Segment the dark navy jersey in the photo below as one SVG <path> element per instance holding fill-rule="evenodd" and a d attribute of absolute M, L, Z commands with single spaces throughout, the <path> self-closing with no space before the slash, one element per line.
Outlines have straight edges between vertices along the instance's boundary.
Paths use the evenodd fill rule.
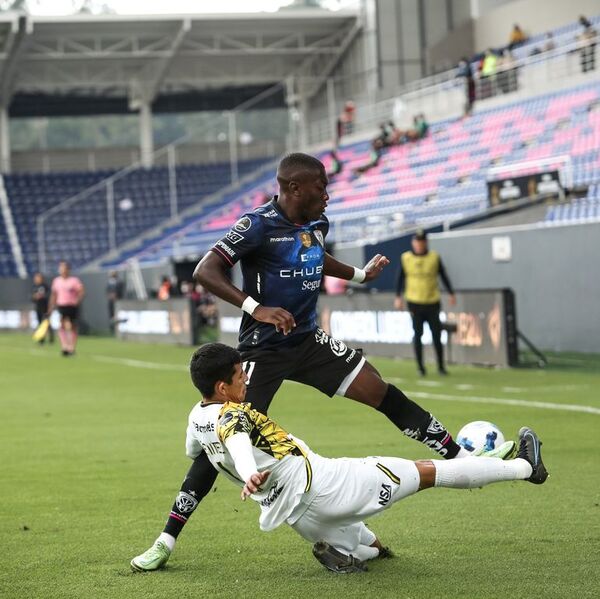
<path fill-rule="evenodd" d="M 273 324 L 258 322 L 244 311 L 239 336 L 239 350 L 245 350 L 257 347 L 273 348 L 278 346 L 295 345 L 317 327 L 316 307 L 322 278 L 325 253 L 324 240 L 329 228 L 328 219 L 324 216 L 319 220 L 301 226 L 290 222 L 282 212 L 275 197 L 272 201 L 241 217 L 228 233 L 210 249 L 218 255 L 231 267 L 240 259 L 243 277 L 243 291 L 264 306 L 284 308 L 293 315 L 297 326 L 287 336 L 276 331 Z"/>

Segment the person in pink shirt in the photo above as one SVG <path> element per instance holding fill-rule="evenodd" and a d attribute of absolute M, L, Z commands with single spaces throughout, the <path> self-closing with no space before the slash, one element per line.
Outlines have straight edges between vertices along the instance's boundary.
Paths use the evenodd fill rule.
<path fill-rule="evenodd" d="M 59 276 L 54 279 L 52 283 L 48 314 L 51 314 L 54 309 L 58 309 L 61 318 L 60 323 L 60 328 L 58 332 L 63 356 L 71 356 L 75 351 L 77 339 L 77 325 L 79 306 L 85 294 L 85 289 L 80 279 L 70 274 L 70 264 L 66 261 L 59 262 Z"/>

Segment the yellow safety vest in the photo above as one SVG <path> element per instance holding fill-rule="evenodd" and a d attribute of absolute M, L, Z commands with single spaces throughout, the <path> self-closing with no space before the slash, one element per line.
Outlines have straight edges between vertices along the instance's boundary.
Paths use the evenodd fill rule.
<path fill-rule="evenodd" d="M 401 256 L 401 264 L 403 268 L 405 277 L 405 287 L 404 296 L 407 302 L 421 304 L 433 304 L 439 302 L 441 297 L 439 289 L 438 280 L 440 259 L 439 255 L 436 251 L 430 250 L 425 255 L 417 255 L 410 251 L 404 252 Z"/>

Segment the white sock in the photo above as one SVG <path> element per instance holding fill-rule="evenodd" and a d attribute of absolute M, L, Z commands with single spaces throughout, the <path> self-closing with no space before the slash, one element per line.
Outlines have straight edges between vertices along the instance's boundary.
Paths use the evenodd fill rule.
<path fill-rule="evenodd" d="M 156 541 L 160 541 L 164 543 L 171 550 L 169 551 L 173 551 L 176 542 L 176 538 L 169 534 L 164 532 L 162 532 L 159 536 Z"/>
<path fill-rule="evenodd" d="M 376 558 L 379 554 L 378 548 L 360 544 L 352 553 L 355 557 L 361 561 L 364 561 Z"/>
<path fill-rule="evenodd" d="M 473 457 L 468 459 L 441 461 L 443 460 L 433 460 L 436 469 L 435 482 L 435 487 L 464 488 L 472 488 L 481 487 L 494 482 L 527 479 L 532 475 L 532 466 L 525 460 L 520 458 L 505 461 L 499 458 L 481 457 Z"/>

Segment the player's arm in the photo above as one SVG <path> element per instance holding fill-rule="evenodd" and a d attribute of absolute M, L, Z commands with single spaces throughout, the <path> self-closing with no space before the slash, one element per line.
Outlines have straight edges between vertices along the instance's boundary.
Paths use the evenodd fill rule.
<path fill-rule="evenodd" d="M 288 334 L 296 325 L 293 315 L 282 308 L 264 307 L 230 282 L 227 272 L 231 267 L 225 261 L 216 251 L 209 251 L 198 264 L 194 271 L 194 279 L 216 296 L 246 311 L 256 320 L 274 325 L 276 330 Z"/>
<path fill-rule="evenodd" d="M 455 306 L 456 300 L 453 288 L 448 276 L 441 258 L 439 258 L 439 274 L 446 289 L 449 294 L 449 302 L 451 306 Z"/>
<path fill-rule="evenodd" d="M 394 308 L 400 310 L 404 310 L 404 305 L 403 294 L 405 286 L 406 278 L 406 274 L 404 270 L 404 267 L 401 260 L 396 280 L 396 296 L 394 302 Z"/>
<path fill-rule="evenodd" d="M 260 487 L 267 479 L 270 473 L 269 471 L 259 472 L 253 454 L 251 441 L 249 435 L 244 432 L 238 432 L 226 438 L 225 445 L 231 456 L 235 464 L 236 471 L 245 482 L 245 484 L 241 492 L 241 498 L 243 501 L 252 494 L 261 490 Z"/>
<path fill-rule="evenodd" d="M 83 299 L 85 295 L 85 287 L 81 281 L 78 288 L 77 305 L 79 305 Z"/>
<path fill-rule="evenodd" d="M 56 292 L 53 287 L 51 290 L 48 306 L 47 315 L 50 316 L 54 310 L 56 305 Z"/>
<path fill-rule="evenodd" d="M 375 255 L 367 264 L 363 269 L 359 269 L 341 262 L 337 260 L 328 253 L 325 253 L 324 266 L 324 273 L 325 275 L 347 280 L 351 280 L 360 283 L 368 282 L 377 278 L 385 266 L 390 263 L 388 259 L 380 254 Z"/>

